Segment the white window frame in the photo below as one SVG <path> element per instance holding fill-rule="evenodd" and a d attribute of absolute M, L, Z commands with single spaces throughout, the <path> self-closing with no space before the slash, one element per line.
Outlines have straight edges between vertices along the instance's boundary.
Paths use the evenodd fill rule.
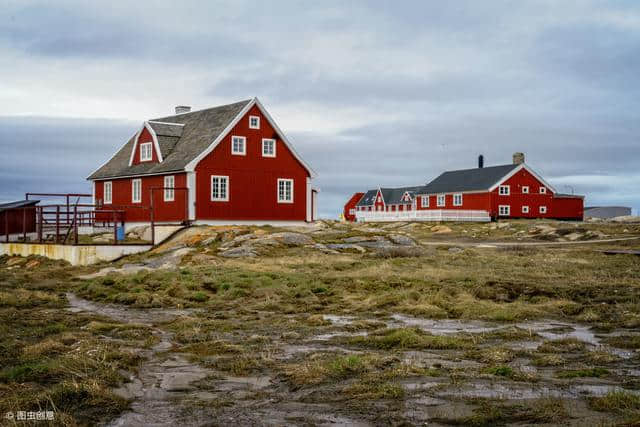
<path fill-rule="evenodd" d="M 141 179 L 134 179 L 131 181 L 132 185 L 132 203 L 141 203 L 142 199 L 142 183 Z M 137 190 L 138 190 L 136 195 L 136 186 L 138 187 Z"/>
<path fill-rule="evenodd" d="M 547 191 L 546 187 L 542 186 L 540 186 L 539 189 L 539 194 L 545 194 L 547 193 L 546 189 Z"/>
<path fill-rule="evenodd" d="M 499 216 L 510 216 L 510 205 L 499 205 Z"/>
<path fill-rule="evenodd" d="M 276 157 L 276 140 L 271 138 L 263 138 L 262 141 L 262 156 L 265 157 Z M 265 153 L 265 147 L 266 147 L 265 143 L 272 143 L 272 152 L 271 154 L 267 153 Z"/>
<path fill-rule="evenodd" d="M 151 142 L 140 143 L 140 162 L 152 161 L 153 159 L 153 143 Z"/>
<path fill-rule="evenodd" d="M 258 116 L 249 115 L 249 128 L 252 129 L 260 129 L 260 117 Z M 253 125 L 252 122 L 255 118 L 256 122 L 256 125 Z"/>
<path fill-rule="evenodd" d="M 246 138 L 247 137 L 234 135 L 231 140 L 231 154 L 234 155 L 246 155 Z M 242 142 L 242 151 L 236 151 L 235 149 L 235 145 L 236 139 L 238 142 Z"/>
<path fill-rule="evenodd" d="M 112 194 L 113 190 L 112 181 L 105 181 L 103 184 L 103 203 L 106 204 L 112 204 Z M 107 190 L 108 187 L 108 192 Z"/>
<path fill-rule="evenodd" d="M 175 199 L 175 176 L 173 175 L 166 175 L 168 176 L 164 176 L 164 201 L 167 202 L 174 201 Z"/>
<path fill-rule="evenodd" d="M 438 194 L 437 197 L 437 207 L 445 207 L 446 205 L 446 195 L 444 194 Z"/>
<path fill-rule="evenodd" d="M 229 176 L 211 175 L 210 182 L 210 197 L 211 201 L 216 202 L 225 202 L 229 201 L 229 189 L 230 183 Z M 218 196 L 214 198 L 214 180 L 218 180 L 218 184 L 216 185 L 217 189 Z M 224 178 L 224 197 L 220 197 L 221 191 L 223 187 L 220 182 Z"/>
<path fill-rule="evenodd" d="M 421 207 L 424 208 L 428 208 L 429 206 L 429 196 L 421 196 Z"/>
<path fill-rule="evenodd" d="M 522 193 L 525 194 L 529 194 L 529 186 L 523 186 L 522 189 Z"/>
<path fill-rule="evenodd" d="M 499 188 L 499 195 L 504 196 L 509 196 L 510 194 L 510 185 L 500 185 Z"/>
<path fill-rule="evenodd" d="M 525 205 L 523 206 L 522 207 L 522 213 L 527 214 L 529 213 L 529 206 Z"/>
<path fill-rule="evenodd" d="M 294 199 L 294 179 L 277 178 L 277 186 L 276 190 L 277 194 L 277 199 L 278 203 L 293 203 Z M 285 197 L 281 197 L 280 188 L 281 183 L 285 184 L 284 191 L 284 196 L 286 196 L 286 184 L 290 184 L 290 198 L 288 199 Z"/>
<path fill-rule="evenodd" d="M 546 214 L 547 212 L 547 207 L 543 205 L 539 207 L 539 213 L 542 214 Z"/>
<path fill-rule="evenodd" d="M 462 206 L 463 204 L 463 197 L 462 193 L 457 193 L 453 195 L 453 206 Z M 456 202 L 456 198 L 459 197 L 459 203 Z"/>

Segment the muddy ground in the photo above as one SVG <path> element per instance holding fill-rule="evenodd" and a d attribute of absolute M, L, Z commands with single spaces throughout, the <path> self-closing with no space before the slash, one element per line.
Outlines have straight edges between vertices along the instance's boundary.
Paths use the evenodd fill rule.
<path fill-rule="evenodd" d="M 603 249 L 638 249 L 639 240 L 592 243 L 603 238 L 628 238 L 640 235 L 640 226 L 632 224 L 589 224 L 513 222 L 506 226 L 453 224 L 444 232 L 430 224 L 406 224 L 351 226 L 328 222 L 306 229 L 219 227 L 191 229 L 148 254 L 133 256 L 108 265 L 78 268 L 39 258 L 0 258 L 0 413 L 54 410 L 55 422 L 37 421 L 37 425 L 285 425 L 533 425 L 632 425 L 640 422 L 640 256 L 602 254 Z M 517 242 L 560 242 L 581 241 L 581 245 L 518 247 Z M 3 423 L 21 425 L 25 422 L 3 418 Z M 505 247 L 482 243 L 513 242 Z"/>

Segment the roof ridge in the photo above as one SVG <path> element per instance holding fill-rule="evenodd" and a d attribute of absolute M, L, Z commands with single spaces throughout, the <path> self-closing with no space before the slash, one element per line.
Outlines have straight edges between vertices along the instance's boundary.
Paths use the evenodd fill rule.
<path fill-rule="evenodd" d="M 480 167 L 472 168 L 451 170 L 449 170 L 444 171 L 443 173 L 452 172 L 459 172 L 476 170 L 485 169 L 489 169 L 502 167 L 511 166 L 516 167 L 520 165 L 518 164 L 509 163 L 507 164 L 490 166 L 479 168 Z"/>
<path fill-rule="evenodd" d="M 219 108 L 228 107 L 233 105 L 242 104 L 246 104 L 252 101 L 255 98 L 248 99 L 239 101 L 215 106 L 187 112 L 168 116 L 165 116 L 154 119 L 146 120 L 152 122 L 157 122 L 160 120 L 164 120 L 176 117 L 185 117 L 196 113 L 200 113 L 212 110 Z"/>

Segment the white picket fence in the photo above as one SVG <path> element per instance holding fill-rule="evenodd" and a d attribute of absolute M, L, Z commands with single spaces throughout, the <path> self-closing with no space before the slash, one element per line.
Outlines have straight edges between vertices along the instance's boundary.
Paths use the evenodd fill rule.
<path fill-rule="evenodd" d="M 491 219 L 488 211 L 480 210 L 413 210 L 409 211 L 356 211 L 356 220 L 359 222 L 382 222 L 405 221 L 443 221 L 466 222 L 489 222 Z"/>

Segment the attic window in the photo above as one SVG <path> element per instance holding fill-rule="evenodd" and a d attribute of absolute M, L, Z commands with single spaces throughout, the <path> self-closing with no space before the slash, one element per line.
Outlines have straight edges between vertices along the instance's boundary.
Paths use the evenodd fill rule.
<path fill-rule="evenodd" d="M 151 161 L 152 159 L 152 143 L 150 142 L 146 142 L 148 143 L 144 143 L 140 144 L 140 160 L 141 162 L 146 161 Z"/>
<path fill-rule="evenodd" d="M 260 117 L 258 116 L 249 116 L 249 128 L 252 129 L 260 129 Z"/>
<path fill-rule="evenodd" d="M 546 194 L 546 187 L 541 186 L 539 189 L 539 193 L 542 194 Z"/>
<path fill-rule="evenodd" d="M 499 195 L 510 195 L 510 186 L 508 185 L 500 185 L 499 188 Z"/>

